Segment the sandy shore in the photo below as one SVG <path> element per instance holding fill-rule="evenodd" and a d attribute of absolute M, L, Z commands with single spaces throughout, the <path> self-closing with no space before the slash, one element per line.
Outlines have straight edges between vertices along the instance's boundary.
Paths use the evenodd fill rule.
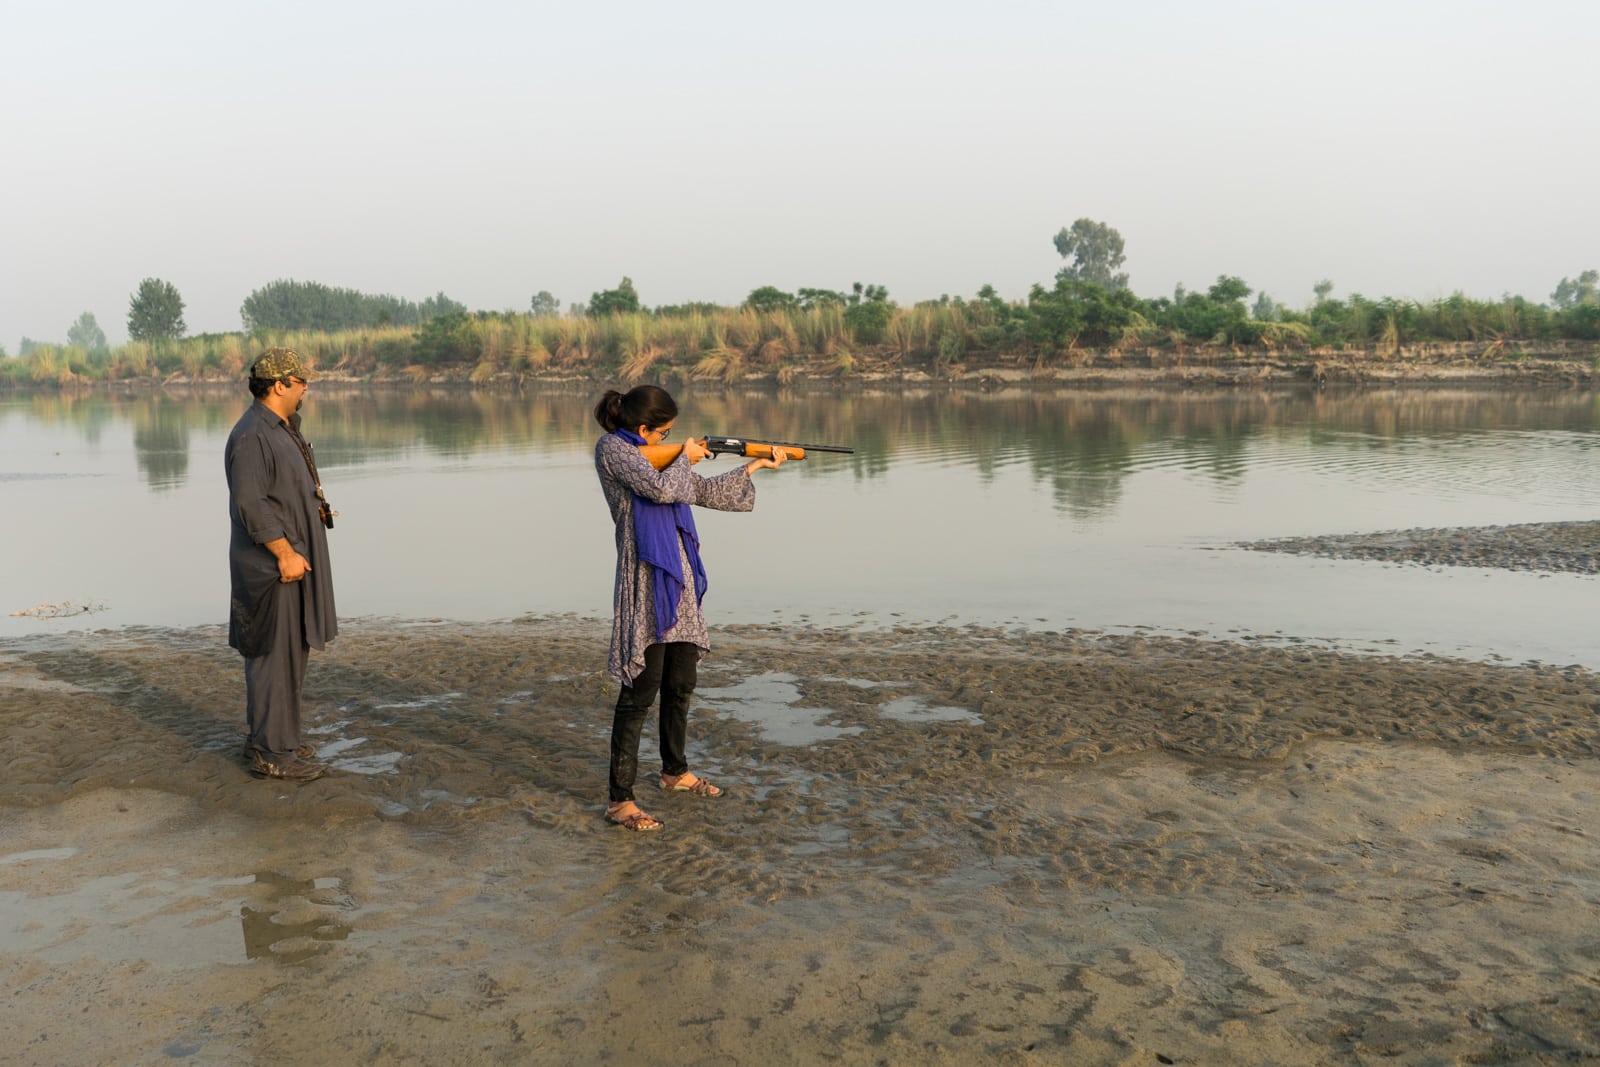
<path fill-rule="evenodd" d="M 358 620 L 311 666 L 307 692 L 318 740 L 336 773 L 299 788 L 251 780 L 239 758 L 242 681 L 220 628 L 83 633 L 0 644 L 0 695 L 7 751 L 0 787 L 0 1061 L 8 1063 L 1052 1063 L 1568 1063 L 1600 1057 L 1600 678 L 1578 668 L 1349 656 L 1316 648 L 1082 633 L 723 629 L 703 671 L 691 755 L 730 789 L 718 802 L 641 793 L 666 829 L 643 836 L 604 826 L 600 817 L 612 686 L 600 669 L 605 622 L 546 617 L 480 625 Z"/>
<path fill-rule="evenodd" d="M 1487 527 L 1449 528 L 1420 528 L 1372 533 L 1263 540 L 1240 545 L 1249 549 L 1428 566 L 1467 566 L 1550 573 L 1600 574 L 1600 522 L 1556 522 Z"/>

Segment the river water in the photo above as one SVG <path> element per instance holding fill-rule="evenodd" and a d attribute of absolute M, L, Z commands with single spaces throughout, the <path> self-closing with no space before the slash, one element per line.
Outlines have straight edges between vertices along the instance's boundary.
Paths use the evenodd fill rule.
<path fill-rule="evenodd" d="M 1243 550 L 1235 544 L 1261 538 L 1600 518 L 1600 396 L 1587 391 L 1447 389 L 1185 392 L 1158 390 L 953 392 L 935 388 L 817 394 L 680 390 L 679 430 L 852 446 L 854 455 L 823 455 L 759 474 L 754 514 L 698 513 L 711 584 L 706 603 L 710 621 L 864 628 L 934 625 L 1183 633 L 1216 638 L 1327 643 L 1341 648 L 1600 666 L 1600 591 L 1594 578 L 1325 559 Z M 330 535 L 340 616 L 481 621 L 532 615 L 609 616 L 613 531 L 592 468 L 594 390 L 563 388 L 510 393 L 359 388 L 317 382 L 303 411 L 329 496 L 341 514 Z M 220 452 L 248 396 L 173 390 L 152 395 L 12 395 L 0 401 L 0 638 L 100 627 L 217 625 L 227 618 L 226 499 Z M 719 457 L 696 469 L 714 474 L 736 461 Z"/>

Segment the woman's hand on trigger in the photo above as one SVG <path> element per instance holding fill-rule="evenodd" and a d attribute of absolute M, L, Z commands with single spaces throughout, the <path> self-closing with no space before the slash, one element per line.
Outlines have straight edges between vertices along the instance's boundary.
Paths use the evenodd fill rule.
<path fill-rule="evenodd" d="M 704 438 L 696 438 L 690 437 L 684 443 L 684 454 L 692 465 L 707 457 L 711 454 L 708 449 Z"/>

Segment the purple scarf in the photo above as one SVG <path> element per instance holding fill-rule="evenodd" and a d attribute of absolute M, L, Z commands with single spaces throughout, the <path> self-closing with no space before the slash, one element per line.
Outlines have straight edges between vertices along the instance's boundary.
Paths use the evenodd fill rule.
<path fill-rule="evenodd" d="M 653 593 L 658 639 L 662 639 L 678 621 L 678 604 L 684 584 L 681 576 L 680 541 L 693 571 L 697 603 L 702 601 L 708 585 L 706 574 L 700 557 L 698 536 L 690 506 L 682 503 L 670 504 L 649 500 L 635 493 L 633 501 L 635 536 L 639 558 L 652 567 Z M 635 446 L 647 444 L 642 437 L 630 430 L 618 428 L 615 435 Z"/>

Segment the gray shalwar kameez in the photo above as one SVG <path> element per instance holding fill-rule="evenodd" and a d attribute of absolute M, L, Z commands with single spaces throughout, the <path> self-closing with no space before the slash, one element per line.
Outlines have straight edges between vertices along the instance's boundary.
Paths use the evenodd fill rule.
<path fill-rule="evenodd" d="M 678 606 L 678 621 L 666 635 L 658 636 L 650 565 L 640 560 L 634 528 L 633 495 L 661 503 L 684 503 L 723 511 L 746 512 L 755 508 L 755 486 L 744 464 L 707 479 L 693 473 L 689 462 L 680 456 L 664 470 L 656 470 L 637 447 L 609 432 L 598 440 L 594 454 L 600 483 L 615 524 L 617 563 L 614 591 L 614 620 L 607 671 L 626 687 L 644 670 L 644 649 L 652 643 L 689 642 L 699 647 L 702 657 L 710 647 L 708 632 L 695 592 L 693 575 L 680 542 L 680 556 L 684 585 Z"/>
<path fill-rule="evenodd" d="M 309 648 L 320 650 L 338 634 L 326 530 L 319 516 L 315 482 L 292 433 L 298 433 L 298 413 L 286 422 L 258 401 L 237 421 L 226 443 L 224 461 L 228 487 L 231 535 L 229 551 L 230 587 L 229 644 L 245 657 L 248 747 L 275 761 L 288 759 L 301 741 L 301 693 Z M 308 560 L 311 569 L 301 581 L 282 583 L 277 559 L 264 544 L 285 537 L 293 549 Z"/>

